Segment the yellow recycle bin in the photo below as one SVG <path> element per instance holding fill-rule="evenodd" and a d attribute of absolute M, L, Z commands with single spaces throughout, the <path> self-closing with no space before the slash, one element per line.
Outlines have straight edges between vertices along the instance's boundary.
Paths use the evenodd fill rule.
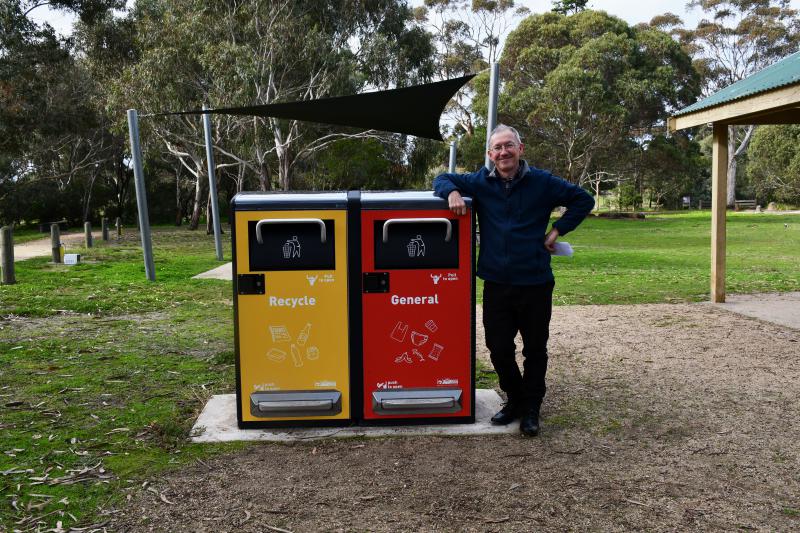
<path fill-rule="evenodd" d="M 347 277 L 347 193 L 302 193 L 298 194 L 240 193 L 232 199 L 236 361 L 238 423 L 240 428 L 309 425 L 344 425 L 350 421 L 350 374 L 348 340 Z"/>

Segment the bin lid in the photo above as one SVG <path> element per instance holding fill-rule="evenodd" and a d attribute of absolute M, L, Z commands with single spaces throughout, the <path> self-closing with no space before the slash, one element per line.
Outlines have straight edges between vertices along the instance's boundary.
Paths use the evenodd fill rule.
<path fill-rule="evenodd" d="M 282 192 L 241 192 L 236 194 L 231 201 L 233 209 L 238 211 L 269 210 L 335 209 L 347 209 L 347 192 L 316 192 L 310 191 Z"/>
<path fill-rule="evenodd" d="M 435 195 L 433 191 L 407 190 L 409 191 L 370 191 L 362 192 L 361 197 L 361 204 L 364 209 L 447 209 L 449 205 L 447 201 Z M 472 199 L 469 197 L 463 197 L 467 206 L 472 206 Z"/>

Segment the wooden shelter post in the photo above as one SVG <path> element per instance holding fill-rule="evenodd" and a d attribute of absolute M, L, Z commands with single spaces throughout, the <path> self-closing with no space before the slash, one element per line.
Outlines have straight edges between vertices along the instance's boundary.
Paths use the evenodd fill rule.
<path fill-rule="evenodd" d="M 726 249 L 726 217 L 727 195 L 728 143 L 728 126 L 724 124 L 713 123 L 712 181 L 712 210 L 711 233 L 711 300 L 715 303 L 725 303 Z"/>

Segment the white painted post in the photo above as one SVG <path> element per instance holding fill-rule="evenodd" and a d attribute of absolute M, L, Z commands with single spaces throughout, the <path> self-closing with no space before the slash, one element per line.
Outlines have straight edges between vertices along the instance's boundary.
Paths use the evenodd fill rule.
<path fill-rule="evenodd" d="M 450 141 L 449 163 L 448 172 L 451 173 L 455 173 L 456 167 L 456 155 L 457 157 L 456 148 L 456 141 Z"/>

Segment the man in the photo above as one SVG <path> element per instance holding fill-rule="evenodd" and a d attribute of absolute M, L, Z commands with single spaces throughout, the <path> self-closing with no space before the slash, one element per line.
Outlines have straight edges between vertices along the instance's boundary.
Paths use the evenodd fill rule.
<path fill-rule="evenodd" d="M 594 199 L 581 188 L 542 170 L 530 167 L 521 157 L 524 147 L 516 129 L 500 124 L 491 133 L 488 154 L 496 169 L 490 172 L 486 167 L 473 174 L 442 174 L 434 179 L 436 195 L 448 200 L 449 208 L 456 214 L 464 214 L 467 210 L 461 194 L 472 197 L 480 225 L 481 239 L 477 275 L 484 280 L 483 301 L 483 320 L 486 344 L 499 379 L 500 388 L 507 394 L 507 404 L 491 419 L 494 424 L 507 425 L 519 417 L 521 433 L 530 436 L 538 435 L 540 407 L 546 391 L 545 380 L 548 359 L 547 346 L 554 280 L 549 260 L 557 239 L 576 228 L 594 207 Z M 515 357 L 517 331 L 521 334 L 523 342 L 524 372 L 520 372 Z M 546 233 L 551 212 L 560 205 L 568 208 Z"/>

